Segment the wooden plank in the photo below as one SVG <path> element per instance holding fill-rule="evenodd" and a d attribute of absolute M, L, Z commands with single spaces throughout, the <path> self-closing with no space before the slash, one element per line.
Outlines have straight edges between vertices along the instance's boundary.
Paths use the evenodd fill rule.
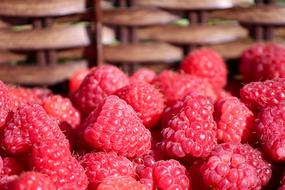
<path fill-rule="evenodd" d="M 5 81 L 3 82 L 9 83 L 27 85 L 52 85 L 66 80 L 70 78 L 73 73 L 78 70 L 85 69 L 87 68 L 87 62 L 85 61 L 78 61 L 76 62 L 72 62 L 58 65 L 51 67 L 44 67 L 32 65 L 20 66 L 1 66 L 0 73 L 0 80 Z"/>
<path fill-rule="evenodd" d="M 86 11 L 86 8 L 87 0 L 47 0 L 49 1 L 44 0 L 38 1 L 40 0 L 1 0 L 0 3 L 0 15 L 4 16 L 27 17 L 33 17 L 56 16 L 60 16 L 73 14 L 82 13 Z"/>
<path fill-rule="evenodd" d="M 247 30 L 238 25 L 228 25 L 224 24 L 222 25 L 218 25 L 214 26 L 206 25 L 197 26 L 185 27 L 174 25 L 169 25 L 149 27 L 138 30 L 138 36 L 140 40 L 155 40 L 159 41 L 168 42 L 181 45 L 196 44 L 202 45 L 205 44 L 213 44 L 232 41 L 247 37 Z"/>
<path fill-rule="evenodd" d="M 252 0 L 136 0 L 137 4 L 143 6 L 154 6 L 167 9 L 174 10 L 209 10 L 231 8 L 235 6 L 247 5 L 252 4 Z"/>
<path fill-rule="evenodd" d="M 181 49 L 167 44 L 161 43 L 155 43 L 153 44 L 130 44 L 114 46 L 108 46 L 104 47 L 104 60 L 107 62 L 115 62 L 115 63 L 119 62 L 130 63 L 128 64 L 136 63 L 159 62 L 173 62 L 178 61 L 182 59 L 183 54 Z"/>
<path fill-rule="evenodd" d="M 121 8 L 117 9 L 111 9 L 103 11 L 103 15 L 102 19 L 104 24 L 120 26 L 143 26 L 159 24 L 163 24 L 178 20 L 179 18 L 176 16 L 164 11 L 156 9 L 150 8 L 152 9 L 140 8 Z"/>
<path fill-rule="evenodd" d="M 215 11 L 209 14 L 209 18 L 213 18 L 230 19 L 237 20 L 242 23 L 249 24 L 255 24 L 277 26 L 284 26 L 285 24 L 285 7 L 279 6 L 264 6 L 260 5 L 262 6 L 255 6 L 248 8 L 238 8 L 226 10 L 223 10 Z"/>

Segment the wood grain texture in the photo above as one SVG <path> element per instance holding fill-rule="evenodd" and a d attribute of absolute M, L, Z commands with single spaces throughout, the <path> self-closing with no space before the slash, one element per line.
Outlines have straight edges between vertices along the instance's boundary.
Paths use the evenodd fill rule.
<path fill-rule="evenodd" d="M 0 14 L 3 16 L 29 17 L 33 17 L 54 16 L 60 16 L 73 14 L 82 13 L 86 11 L 86 6 L 87 0 L 32 0 L 1 0 L 0 3 Z"/>
<path fill-rule="evenodd" d="M 211 48 L 219 53 L 223 58 L 228 59 L 234 59 L 241 58 L 239 57 L 243 54 L 241 53 L 248 48 L 256 43 L 257 43 L 250 39 L 243 39 L 245 40 L 241 40 L 233 42 L 220 44 L 207 46 L 207 47 Z M 285 47 L 285 43 L 284 39 L 276 38 L 275 39 L 270 42 L 272 42 L 280 45 L 284 47 Z"/>
<path fill-rule="evenodd" d="M 275 26 L 285 25 L 285 7 L 279 6 L 253 6 L 255 7 L 245 8 L 237 8 L 226 10 L 215 11 L 209 14 L 209 18 L 214 18 L 231 19 L 238 20 L 239 22 L 251 24 L 253 23 L 255 24 L 270 25 L 277 25 Z"/>
<path fill-rule="evenodd" d="M 167 44 L 161 43 L 156 43 L 154 44 L 132 44 L 126 45 L 110 46 L 106 46 L 103 51 L 104 55 L 104 60 L 107 62 L 116 62 L 133 63 L 140 62 L 138 63 L 155 62 L 172 62 L 180 60 L 182 57 L 182 49 Z"/>
<path fill-rule="evenodd" d="M 52 85 L 66 80 L 71 77 L 71 76 L 74 72 L 78 70 L 87 68 L 87 62 L 85 61 L 79 61 L 75 62 L 72 62 L 51 67 L 29 66 L 1 66 L 0 73 L 0 80 L 5 81 L 3 82 L 9 83 L 27 85 Z"/>
<path fill-rule="evenodd" d="M 250 0 L 136 0 L 137 4 L 144 6 L 153 6 L 174 10 L 202 10 L 221 9 L 230 8 L 236 6 L 244 5 L 248 5 L 252 3 L 252 1 Z"/>
<path fill-rule="evenodd" d="M 155 9 L 135 8 L 128 9 L 122 8 L 118 8 L 120 9 L 112 9 L 103 11 L 103 22 L 104 24 L 120 26 L 143 26 L 168 23 L 179 19 L 178 17 L 167 12 L 160 10 Z"/>
<path fill-rule="evenodd" d="M 20 31 L 16 32 L 11 30 L 0 30 L 0 49 L 5 50 L 26 50 L 49 49 L 55 49 L 75 47 L 82 46 L 86 46 L 90 44 L 90 37 L 87 29 L 85 26 L 77 25 L 76 26 L 72 26 L 55 28 L 39 30 L 28 30 Z"/>
<path fill-rule="evenodd" d="M 138 35 L 139 39 L 144 40 L 155 40 L 167 42 L 184 45 L 191 44 L 213 44 L 232 41 L 247 37 L 247 31 L 243 28 L 237 25 L 223 25 L 211 26 L 207 25 L 199 26 L 185 27 L 174 25 L 165 25 L 163 26 L 157 26 L 140 29 L 138 31 Z"/>

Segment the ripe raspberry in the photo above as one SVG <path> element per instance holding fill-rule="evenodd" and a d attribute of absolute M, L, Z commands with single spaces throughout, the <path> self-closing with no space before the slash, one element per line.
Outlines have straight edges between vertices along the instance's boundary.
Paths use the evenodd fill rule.
<path fill-rule="evenodd" d="M 143 170 L 139 171 L 140 176 L 144 182 L 148 180 L 152 181 L 153 189 L 169 190 L 180 189 L 182 190 L 187 189 L 191 190 L 191 188 L 189 180 L 186 174 L 186 170 L 185 167 L 175 160 L 169 160 L 165 161 L 159 161 L 155 163 L 152 167 L 144 168 Z"/>
<path fill-rule="evenodd" d="M 33 144 L 43 140 L 50 139 L 56 140 L 58 141 L 65 142 L 66 146 L 69 144 L 64 135 L 61 131 L 56 121 L 49 117 L 45 111 L 40 105 L 36 104 L 27 104 L 18 108 L 9 121 L 7 121 L 4 130 L 4 137 L 2 142 L 7 152 L 12 153 L 12 154 L 25 153 L 29 152 L 31 147 Z"/>
<path fill-rule="evenodd" d="M 135 178 L 129 177 L 110 177 L 106 179 L 98 186 L 97 190 L 128 190 L 132 189 L 137 190 L 150 190 L 147 186 L 142 184 L 134 179 Z M 94 190 L 96 189 L 91 189 Z"/>
<path fill-rule="evenodd" d="M 105 99 L 101 106 L 94 110 L 95 111 L 88 116 L 93 118 L 87 118 L 86 121 L 93 121 L 93 122 L 82 124 L 88 127 L 84 130 L 84 137 L 87 142 L 94 147 L 100 150 L 107 151 L 114 151 L 121 155 L 132 158 L 143 155 L 150 149 L 151 143 L 151 135 L 148 129 L 145 128 L 136 114 L 132 107 L 123 100 L 115 96 L 111 95 Z"/>
<path fill-rule="evenodd" d="M 48 176 L 45 175 L 37 172 L 26 172 L 24 173 L 23 173 L 16 179 L 10 184 L 10 188 L 14 190 L 52 190 L 56 190 L 56 188 L 55 186 Z"/>
<path fill-rule="evenodd" d="M 129 84 L 128 77 L 120 70 L 114 66 L 99 66 L 98 68 L 92 69 L 88 75 L 84 79 L 79 89 L 74 93 L 73 98 L 73 102 L 78 109 L 83 113 L 88 114 L 93 111 L 104 98 L 112 94 L 117 90 Z"/>
<path fill-rule="evenodd" d="M 285 126 L 284 128 L 285 122 L 285 117 L 284 113 L 285 107 L 285 102 L 284 102 L 277 105 L 270 107 L 264 108 L 266 109 L 261 110 L 258 116 L 258 122 L 256 128 L 257 135 L 263 148 L 266 153 L 272 160 L 277 161 L 284 161 L 285 159 Z"/>
<path fill-rule="evenodd" d="M 88 187 L 88 179 L 85 174 L 84 169 L 79 163 L 71 154 L 69 149 L 64 142 L 56 142 L 53 140 L 42 140 L 33 146 L 32 153 L 32 166 L 33 170 L 40 172 L 49 176 L 57 188 L 59 190 L 81 189 L 84 190 Z"/>
<path fill-rule="evenodd" d="M 161 119 L 161 124 L 163 128 L 166 128 L 168 124 L 169 121 L 177 114 L 178 114 L 183 107 L 183 100 L 178 100 L 174 105 L 166 107 L 163 112 Z"/>
<path fill-rule="evenodd" d="M 276 78 L 280 78 L 285 77 L 285 49 L 277 44 L 267 43 L 269 44 L 257 44 L 253 46 L 244 52 L 241 59 L 240 68 L 240 72 L 243 77 L 244 82 L 262 81 Z"/>
<path fill-rule="evenodd" d="M 4 162 L 3 164 L 3 160 L 0 155 L 0 172 L 2 173 Z"/>
<path fill-rule="evenodd" d="M 216 113 L 215 111 L 216 120 L 218 128 L 217 133 L 217 137 L 219 142 L 247 142 L 248 139 L 253 129 L 252 128 L 254 120 L 254 116 L 253 114 L 238 98 L 231 96 L 232 97 L 228 97 L 220 99 L 216 104 Z"/>
<path fill-rule="evenodd" d="M 246 85 L 241 89 L 240 93 L 242 101 L 252 110 L 257 110 L 266 107 L 275 105 L 285 100 L 285 78 L 278 78 L 280 79 L 268 80 L 264 82 L 253 82 Z"/>
<path fill-rule="evenodd" d="M 181 100 L 182 99 L 190 92 L 195 91 L 208 96 L 214 99 L 215 100 L 216 99 L 216 95 L 211 86 L 211 85 L 204 80 L 196 76 L 192 75 L 175 73 L 175 72 L 165 70 L 167 71 L 164 71 L 154 79 L 152 83 L 159 89 L 164 96 L 167 105 L 170 106 L 176 103 L 177 100 Z"/>
<path fill-rule="evenodd" d="M 201 168 L 201 173 L 203 177 L 205 184 L 214 189 L 226 190 L 229 189 L 261 189 L 269 180 L 271 176 L 271 165 L 264 160 L 260 151 L 249 146 L 250 145 L 244 144 L 225 143 L 219 145 L 212 151 L 211 155 L 208 160 Z"/>
<path fill-rule="evenodd" d="M 118 90 L 115 94 L 120 98 L 124 100 L 130 105 L 131 105 L 136 112 L 139 117 L 142 121 L 142 122 L 147 128 L 151 128 L 155 126 L 158 122 L 160 118 L 164 108 L 164 102 L 162 94 L 154 87 L 151 85 L 147 83 L 143 82 L 135 82 Z"/>
<path fill-rule="evenodd" d="M 151 83 L 154 78 L 156 77 L 156 73 L 152 70 L 147 68 L 142 68 L 138 70 L 130 77 L 130 81 L 133 82 L 145 81 L 146 82 Z"/>
<path fill-rule="evenodd" d="M 227 79 L 227 69 L 225 64 L 223 60 L 219 54 L 214 51 L 210 49 L 204 48 L 200 49 L 199 49 L 192 52 L 182 61 L 181 65 L 181 69 L 186 73 L 194 75 L 204 79 L 210 83 L 215 91 L 218 92 L 226 85 Z"/>
<path fill-rule="evenodd" d="M 161 145 L 162 150 L 169 156 L 180 157 L 184 157 L 188 156 L 195 157 L 207 157 L 216 145 L 216 124 L 213 118 L 214 107 L 210 98 L 196 93 L 191 93 L 186 96 L 183 103 L 183 107 L 180 112 L 173 117 L 168 123 L 168 127 L 162 130 L 163 139 Z"/>
<path fill-rule="evenodd" d="M 86 175 L 87 175 L 92 186 L 92 187 L 96 187 L 100 182 L 107 178 L 112 176 L 114 177 L 125 176 L 136 177 L 135 169 L 133 163 L 125 157 L 121 156 L 118 156 L 116 153 L 112 152 L 108 153 L 102 152 L 96 152 L 98 153 L 93 153 L 85 154 L 81 159 L 81 163 L 83 167 L 84 167 L 86 171 Z"/>
<path fill-rule="evenodd" d="M 1 172 L 0 168 L 1 174 L 0 172 L 0 176 L 4 176 L 8 175 L 6 176 L 16 175 L 20 174 L 23 170 L 22 166 L 13 158 L 11 157 L 5 157 L 3 160 L 3 167 Z"/>
<path fill-rule="evenodd" d="M 1 81 L 0 82 L 0 129 L 2 128 L 5 123 L 6 120 L 8 116 L 9 110 L 11 109 L 10 107 L 12 104 L 10 98 L 8 89 L 5 84 Z"/>
<path fill-rule="evenodd" d="M 188 170 L 191 181 L 191 185 L 192 189 L 197 190 L 209 190 L 209 189 L 205 183 L 204 184 L 203 178 L 200 172 L 200 170 L 202 166 L 205 162 L 204 160 L 196 159 L 192 164 L 190 168 Z"/>
<path fill-rule="evenodd" d="M 43 106 L 47 113 L 51 116 L 55 118 L 60 122 L 58 123 L 66 123 L 70 125 L 73 129 L 75 129 L 79 126 L 80 122 L 80 114 L 73 106 L 71 102 L 68 98 L 62 98 L 64 97 L 57 95 L 53 95 L 55 96 L 51 96 L 44 101 Z"/>
<path fill-rule="evenodd" d="M 90 70 L 88 69 L 84 69 L 74 72 L 69 81 L 69 93 L 71 94 L 78 90 L 81 84 L 85 77 L 89 74 Z"/>
<path fill-rule="evenodd" d="M 4 176 L 1 178 L 0 179 L 0 189 L 3 190 L 11 190 L 12 188 L 12 186 L 13 182 L 19 177 L 16 175 L 12 175 L 14 176 Z"/>
<path fill-rule="evenodd" d="M 43 101 L 47 98 L 52 95 L 52 91 L 46 88 L 40 88 L 36 87 L 38 88 L 33 88 L 31 89 L 34 95 L 38 97 L 41 101 Z"/>
<path fill-rule="evenodd" d="M 17 108 L 25 104 L 29 103 L 33 103 L 42 104 L 42 100 L 34 94 L 34 93 L 31 89 L 19 87 L 15 87 L 11 86 L 10 88 L 9 86 L 9 91 L 10 99 L 12 103 L 11 107 L 13 111 L 16 111 Z"/>
<path fill-rule="evenodd" d="M 277 189 L 279 190 L 285 190 L 285 185 L 282 185 L 282 186 Z"/>

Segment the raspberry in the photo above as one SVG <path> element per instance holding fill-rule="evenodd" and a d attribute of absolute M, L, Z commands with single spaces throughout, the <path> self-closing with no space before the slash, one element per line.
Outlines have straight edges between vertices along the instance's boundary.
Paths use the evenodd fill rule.
<path fill-rule="evenodd" d="M 133 163 L 125 157 L 121 156 L 118 156 L 116 153 L 112 152 L 108 153 L 102 152 L 96 152 L 98 153 L 93 153 L 85 154 L 81 159 L 81 163 L 85 170 L 91 184 L 92 182 L 92 186 L 95 187 L 102 181 L 107 178 L 113 176 L 113 177 L 124 176 L 136 177 L 135 169 Z"/>
<path fill-rule="evenodd" d="M 0 129 L 2 128 L 5 123 L 6 120 L 8 116 L 9 110 L 11 109 L 10 107 L 12 104 L 9 96 L 9 92 L 8 89 L 5 84 L 1 81 L 0 82 Z"/>
<path fill-rule="evenodd" d="M 0 179 L 0 189 L 3 190 L 11 190 L 12 188 L 12 186 L 13 182 L 19 177 L 16 175 L 12 175 L 14 176 L 5 176 L 1 178 Z"/>
<path fill-rule="evenodd" d="M 37 96 L 41 101 L 43 101 L 47 98 L 52 95 L 52 94 L 51 90 L 50 90 L 46 88 L 33 88 L 31 89 L 33 93 L 33 94 Z"/>
<path fill-rule="evenodd" d="M 86 121 L 91 121 L 93 122 L 83 124 L 87 127 L 84 132 L 84 137 L 87 142 L 94 147 L 100 150 L 107 151 L 115 151 L 120 155 L 132 158 L 143 155 L 150 149 L 151 143 L 151 135 L 148 129 L 145 128 L 136 114 L 132 107 L 123 100 L 116 96 L 112 95 L 107 97 L 100 107 L 88 116 L 93 118 L 87 118 Z"/>
<path fill-rule="evenodd" d="M 97 190 L 128 190 L 132 189 L 137 190 L 150 190 L 147 186 L 142 184 L 134 179 L 135 178 L 129 177 L 110 177 L 106 179 L 98 186 Z M 94 190 L 96 189 L 91 189 Z"/>
<path fill-rule="evenodd" d="M 56 190 L 56 188 L 52 181 L 49 178 L 49 177 L 37 172 L 27 172 L 23 173 L 10 184 L 10 188 L 14 190 L 40 190 Z"/>
<path fill-rule="evenodd" d="M 32 168 L 36 171 L 45 174 L 50 177 L 50 178 L 56 186 L 58 190 L 65 190 L 76 189 L 81 190 L 79 189 L 85 190 L 88 185 L 88 179 L 84 172 L 84 169 L 79 163 L 72 155 L 69 149 L 64 142 L 56 142 L 53 140 L 42 140 L 34 145 L 32 151 Z"/>
<path fill-rule="evenodd" d="M 170 120 L 177 114 L 178 114 L 183 107 L 183 100 L 178 100 L 174 105 L 166 107 L 163 112 L 161 119 L 161 123 L 163 128 L 166 128 L 168 124 L 169 120 Z"/>
<path fill-rule="evenodd" d="M 0 171 L 2 175 L 3 166 L 4 164 L 2 159 L 0 155 Z"/>
<path fill-rule="evenodd" d="M 285 159 L 285 128 L 283 127 L 285 123 L 285 117 L 284 113 L 285 107 L 285 102 L 284 102 L 277 105 L 270 107 L 265 108 L 261 110 L 258 116 L 258 122 L 256 128 L 257 135 L 265 152 L 272 160 L 277 161 L 284 161 Z"/>
<path fill-rule="evenodd" d="M 216 115 L 215 113 L 218 128 L 217 133 L 217 137 L 219 142 L 236 142 L 234 143 L 241 142 L 247 142 L 248 138 L 249 138 L 252 131 L 252 127 L 254 119 L 254 115 L 253 114 L 238 98 L 231 96 L 232 97 L 228 97 L 220 99 L 216 104 Z"/>
<path fill-rule="evenodd" d="M 164 108 L 164 102 L 162 94 L 155 88 L 151 85 L 147 83 L 143 82 L 135 82 L 118 90 L 115 94 L 120 98 L 124 100 L 130 105 L 133 107 L 133 108 L 137 113 L 142 122 L 147 128 L 151 128 L 155 126 L 158 122 L 160 118 Z"/>
<path fill-rule="evenodd" d="M 6 176 L 16 175 L 20 174 L 23 170 L 22 166 L 13 158 L 11 157 L 5 157 L 3 160 L 3 166 L 2 171 L 0 170 L 1 171 L 1 175 L 0 176 L 4 176 L 8 175 Z"/>
<path fill-rule="evenodd" d="M 271 79 L 285 77 L 285 49 L 277 44 L 267 43 L 269 44 L 257 44 L 253 46 L 244 52 L 241 59 L 240 68 L 240 72 L 243 77 L 244 82 L 262 81 Z"/>
<path fill-rule="evenodd" d="M 58 123 L 66 123 L 70 125 L 73 129 L 75 129 L 79 126 L 80 122 L 80 114 L 73 106 L 71 102 L 68 98 L 62 98 L 64 97 L 57 95 L 53 95 L 55 96 L 51 96 L 44 101 L 43 106 L 47 113 L 51 116 L 55 118 L 60 122 Z"/>
<path fill-rule="evenodd" d="M 156 77 L 156 73 L 153 71 L 147 68 L 142 68 L 138 70 L 130 77 L 130 81 L 133 82 L 145 81 L 146 82 L 151 83 L 154 78 Z"/>
<path fill-rule="evenodd" d="M 205 184 L 214 189 L 261 189 L 262 186 L 266 185 L 269 180 L 271 176 L 271 165 L 264 160 L 260 151 L 249 146 L 250 145 L 244 144 L 225 143 L 219 145 L 212 151 L 211 155 L 206 163 L 202 166 L 200 170 L 204 180 Z"/>
<path fill-rule="evenodd" d="M 196 93 L 191 93 L 185 97 L 183 104 L 183 108 L 168 122 L 168 126 L 162 130 L 163 139 L 161 145 L 162 150 L 169 156 L 180 157 L 184 157 L 188 156 L 195 157 L 207 157 L 216 145 L 216 124 L 213 118 L 214 107 L 210 98 Z"/>
<path fill-rule="evenodd" d="M 42 104 L 42 100 L 38 97 L 35 94 L 31 89 L 19 87 L 15 87 L 11 86 L 13 87 L 9 87 L 9 91 L 10 99 L 12 103 L 12 105 L 11 106 L 13 111 L 14 111 L 19 107 L 27 103 L 33 103 Z"/>
<path fill-rule="evenodd" d="M 58 141 L 65 142 L 66 146 L 69 144 L 64 135 L 61 131 L 56 121 L 50 118 L 45 111 L 40 105 L 36 104 L 27 104 L 18 108 L 16 112 L 14 113 L 12 117 L 6 124 L 4 130 L 4 137 L 2 142 L 4 147 L 9 153 L 16 154 L 21 153 L 25 153 L 29 152 L 31 147 L 33 144 L 43 140 L 50 139 L 56 140 Z"/>
<path fill-rule="evenodd" d="M 140 177 L 141 177 L 143 181 L 149 180 L 152 181 L 153 189 L 169 190 L 180 189 L 191 189 L 190 183 L 188 178 L 186 174 L 186 170 L 185 167 L 175 160 L 169 160 L 165 161 L 159 161 L 154 164 L 153 167 L 145 168 L 144 170 L 140 171 Z"/>
<path fill-rule="evenodd" d="M 84 69 L 82 70 L 76 71 L 71 77 L 69 81 L 69 93 L 71 94 L 78 90 L 81 84 L 85 77 L 89 74 L 90 70 L 88 69 Z"/>
<path fill-rule="evenodd" d="M 253 82 L 246 85 L 241 89 L 240 93 L 242 101 L 252 110 L 257 110 L 268 106 L 272 106 L 277 104 L 285 100 L 285 78 L 278 78 L 280 79 L 268 80 L 264 82 Z"/>
<path fill-rule="evenodd" d="M 188 168 L 190 178 L 191 180 L 191 185 L 192 189 L 197 190 L 209 190 L 209 189 L 205 183 L 204 183 L 202 175 L 200 174 L 200 170 L 202 166 L 205 162 L 204 160 L 200 160 L 198 159 L 194 161 L 189 169 Z"/>
<path fill-rule="evenodd" d="M 129 84 L 128 77 L 120 70 L 114 66 L 99 66 L 98 68 L 92 69 L 88 75 L 84 79 L 79 89 L 74 93 L 73 98 L 73 102 L 78 109 L 83 113 L 88 114 L 94 110 L 106 96 L 113 94 L 117 90 Z"/>
<path fill-rule="evenodd" d="M 167 105 L 170 106 L 176 103 L 177 100 L 181 100 L 182 99 L 190 92 L 195 91 L 208 96 L 214 99 L 215 100 L 216 99 L 216 95 L 211 86 L 211 85 L 204 80 L 196 76 L 192 75 L 175 73 L 176 72 L 165 70 L 167 71 L 164 71 L 154 79 L 152 83 L 159 89 L 164 96 Z"/>
<path fill-rule="evenodd" d="M 214 51 L 210 49 L 204 48 L 200 49 L 199 49 L 192 52 L 182 61 L 181 65 L 181 69 L 186 73 L 194 75 L 204 79 L 210 83 L 212 85 L 216 92 L 218 92 L 226 85 L 227 79 L 227 71 L 226 66 L 223 60 L 219 54 Z"/>

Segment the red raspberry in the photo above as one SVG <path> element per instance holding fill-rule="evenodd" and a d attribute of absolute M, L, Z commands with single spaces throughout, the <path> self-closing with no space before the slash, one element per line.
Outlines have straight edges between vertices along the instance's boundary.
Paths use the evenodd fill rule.
<path fill-rule="evenodd" d="M 51 116 L 55 118 L 60 122 L 58 123 L 66 123 L 70 125 L 73 129 L 75 129 L 79 126 L 80 122 L 80 114 L 73 106 L 71 102 L 68 98 L 62 98 L 64 97 L 57 95 L 53 95 L 55 96 L 51 96 L 44 101 L 43 106 L 47 113 Z"/>
<path fill-rule="evenodd" d="M 242 101 L 252 110 L 258 110 L 258 109 L 266 107 L 275 105 L 285 100 L 285 78 L 278 78 L 280 79 L 268 80 L 264 82 L 253 82 L 246 85 L 241 89 L 240 93 Z"/>
<path fill-rule="evenodd" d="M 33 170 L 40 172 L 49 176 L 56 186 L 58 190 L 67 190 L 76 189 L 81 190 L 79 189 L 85 190 L 88 185 L 88 179 L 85 174 L 84 169 L 79 163 L 72 155 L 69 149 L 64 142 L 56 142 L 53 140 L 42 140 L 33 146 L 31 160 Z"/>
<path fill-rule="evenodd" d="M 94 113 L 91 113 L 87 119 L 90 123 L 83 124 L 87 127 L 84 132 L 84 137 L 87 142 L 94 147 L 100 150 L 107 151 L 114 151 L 121 155 L 132 158 L 143 155 L 150 149 L 151 145 L 151 135 L 148 129 L 145 128 L 136 114 L 132 107 L 123 100 L 114 95 L 107 97 L 100 107 L 94 110 Z"/>
<path fill-rule="evenodd" d="M 261 189 L 262 186 L 266 185 L 269 180 L 271 176 L 271 165 L 267 162 L 264 159 L 261 152 L 258 150 L 253 148 L 246 144 L 241 144 L 226 143 L 218 145 L 212 152 L 208 160 L 201 168 L 201 173 L 203 177 L 205 184 L 214 189 L 226 190 L 229 189 Z"/>
<path fill-rule="evenodd" d="M 195 91 L 208 96 L 214 99 L 215 100 L 216 99 L 216 95 L 211 86 L 211 85 L 204 80 L 196 76 L 192 75 L 175 73 L 176 72 L 165 70 L 167 71 L 164 71 L 154 79 L 152 83 L 159 89 L 164 96 L 166 101 L 166 104 L 170 106 L 171 105 L 175 104 L 177 100 L 181 100 L 182 99 L 190 92 L 191 92 Z"/>
<path fill-rule="evenodd" d="M 181 65 L 181 69 L 186 73 L 194 75 L 204 79 L 210 83 L 212 85 L 216 92 L 218 92 L 226 85 L 227 79 L 227 69 L 225 64 L 223 60 L 220 55 L 216 52 L 210 49 L 204 48 L 200 49 L 199 49 L 192 52 L 182 61 Z"/>
<path fill-rule="evenodd" d="M 160 118 L 164 108 L 164 102 L 162 94 L 153 86 L 147 83 L 143 82 L 135 82 L 118 90 L 115 94 L 119 97 L 124 100 L 130 105 L 133 107 L 133 108 L 137 113 L 139 117 L 147 128 L 151 128 L 155 126 L 158 122 Z"/>
<path fill-rule="evenodd" d="M 20 174 L 23 170 L 22 166 L 13 158 L 11 157 L 5 157 L 3 160 L 3 166 L 0 176 L 4 176 L 8 175 L 6 176 L 16 175 Z"/>
<path fill-rule="evenodd" d="M 116 153 L 112 152 L 108 153 L 102 152 L 96 152 L 98 153 L 93 153 L 85 154 L 81 159 L 81 163 L 84 168 L 85 168 L 86 172 L 87 175 L 92 186 L 92 187 L 96 187 L 100 182 L 109 177 L 114 176 L 112 177 L 125 176 L 136 177 L 135 169 L 133 163 L 125 157 L 117 155 Z"/>
<path fill-rule="evenodd" d="M 178 114 L 183 107 L 183 100 L 178 100 L 174 105 L 167 107 L 164 109 L 161 119 L 161 124 L 163 128 L 166 128 L 168 124 L 169 121 L 177 114 Z"/>
<path fill-rule="evenodd" d="M 285 190 L 285 185 L 282 185 L 282 186 L 277 189 L 279 190 Z"/>
<path fill-rule="evenodd" d="M 56 121 L 49 117 L 45 111 L 40 105 L 36 104 L 27 104 L 18 108 L 16 112 L 14 113 L 12 117 L 6 124 L 4 130 L 4 137 L 2 143 L 6 150 L 12 154 L 25 153 L 29 152 L 31 147 L 33 144 L 43 140 L 50 139 L 56 140 L 58 141 L 65 142 L 66 146 L 69 144 L 64 135 L 61 131 Z"/>
<path fill-rule="evenodd" d="M 161 145 L 162 150 L 169 156 L 180 157 L 184 157 L 188 156 L 195 157 L 207 157 L 216 145 L 216 124 L 213 118 L 214 107 L 210 98 L 196 93 L 191 93 L 186 96 L 183 103 L 183 107 L 168 123 L 168 127 L 162 130 L 163 139 Z"/>
<path fill-rule="evenodd" d="M 146 82 L 151 83 L 154 78 L 156 77 L 156 73 L 152 70 L 147 68 L 142 68 L 138 70 L 130 77 L 130 81 L 133 82 L 145 81 Z"/>
<path fill-rule="evenodd" d="M 216 110 L 215 114 L 218 128 L 217 133 L 217 137 L 219 142 L 246 142 L 249 138 L 252 131 L 252 126 L 254 121 L 254 117 L 253 113 L 237 98 L 232 96 L 220 99 L 216 104 Z"/>
<path fill-rule="evenodd" d="M 194 161 L 191 166 L 188 170 L 191 181 L 191 185 L 192 189 L 197 190 L 209 190 L 209 189 L 205 183 L 204 183 L 202 175 L 200 174 L 200 170 L 202 166 L 205 162 L 204 160 L 200 160 L 198 159 Z"/>
<path fill-rule="evenodd" d="M 84 69 L 74 72 L 70 79 L 69 84 L 69 93 L 71 94 L 78 90 L 81 84 L 85 77 L 89 74 L 90 70 L 88 69 Z"/>
<path fill-rule="evenodd" d="M 37 172 L 27 172 L 23 173 L 16 179 L 10 184 L 10 189 L 17 190 L 56 190 L 56 188 L 55 186 L 48 176 L 45 175 Z"/>
<path fill-rule="evenodd" d="M 5 84 L 1 81 L 0 82 L 0 129 L 2 128 L 5 123 L 6 120 L 8 116 L 9 111 L 11 108 L 12 103 L 11 102 L 8 89 Z"/>
<path fill-rule="evenodd" d="M 41 101 L 43 101 L 47 98 L 52 95 L 52 91 L 46 88 L 33 88 L 31 89 L 33 93 L 33 94 L 37 96 Z"/>
<path fill-rule="evenodd" d="M 93 111 L 104 98 L 112 94 L 117 90 L 129 84 L 128 77 L 120 70 L 114 66 L 99 66 L 98 68 L 92 69 L 88 75 L 84 79 L 79 89 L 74 93 L 73 97 L 73 101 L 77 108 L 83 113 L 87 114 Z"/>
<path fill-rule="evenodd" d="M 31 89 L 19 87 L 15 87 L 11 86 L 13 87 L 9 87 L 9 91 L 10 99 L 12 103 L 12 108 L 14 112 L 18 107 L 19 107 L 27 103 L 33 103 L 42 104 L 42 100 L 38 97 L 35 94 Z"/>
<path fill-rule="evenodd" d="M 246 82 L 260 81 L 277 78 L 285 77 L 285 49 L 277 44 L 267 43 L 269 44 L 257 44 L 253 46 L 244 52 L 241 59 L 240 68 L 240 72 L 243 77 L 243 80 Z"/>
<path fill-rule="evenodd" d="M 134 179 L 135 178 L 129 177 L 110 177 L 106 179 L 97 187 L 99 188 L 95 189 L 91 189 L 94 190 L 128 190 L 132 189 L 137 190 L 150 190 L 147 186 L 142 184 Z"/>
<path fill-rule="evenodd" d="M 1 178 L 0 179 L 0 189 L 3 190 L 10 190 L 12 189 L 12 185 L 14 181 L 16 181 L 18 177 L 17 175 L 12 175 L 14 176 L 5 176 Z"/>
<path fill-rule="evenodd" d="M 284 161 L 285 159 L 285 128 L 283 127 L 285 124 L 285 117 L 284 113 L 285 107 L 285 102 L 284 102 L 277 105 L 270 107 L 264 108 L 266 109 L 261 110 L 258 116 L 258 121 L 256 129 L 257 135 L 263 148 L 266 153 L 272 160 L 277 161 Z"/>
<path fill-rule="evenodd" d="M 165 161 L 160 161 L 156 162 L 153 166 L 140 171 L 140 176 L 144 182 L 145 181 L 150 180 L 153 186 L 153 189 L 168 190 L 176 189 L 187 190 L 185 189 L 191 190 L 191 188 L 189 180 L 186 174 L 186 170 L 185 167 L 175 160 L 169 160 Z"/>

